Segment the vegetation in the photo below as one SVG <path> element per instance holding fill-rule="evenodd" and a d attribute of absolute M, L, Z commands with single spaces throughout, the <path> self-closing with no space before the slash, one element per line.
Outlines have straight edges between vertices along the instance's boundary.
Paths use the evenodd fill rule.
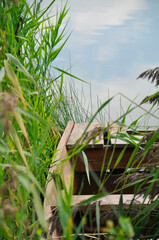
<path fill-rule="evenodd" d="M 151 80 L 151 83 L 155 83 L 155 87 L 158 87 L 159 85 L 159 67 L 155 67 L 154 69 L 149 69 L 140 74 L 138 78 L 148 78 L 148 80 Z M 153 95 L 145 97 L 142 102 L 142 103 L 146 103 L 146 102 L 158 104 L 159 102 L 159 91 L 158 91 L 153 94 Z"/>
<path fill-rule="evenodd" d="M 60 27 L 67 13 L 66 5 L 61 12 L 54 15 L 55 24 L 47 17 L 46 12 L 53 6 L 54 0 L 46 9 L 40 10 L 40 4 L 35 1 L 30 7 L 25 0 L 19 1 L 0 1 L 0 85 L 0 110 L 1 114 L 0 127 L 0 137 L 1 165 L 0 174 L 1 196 L 0 207 L 1 211 L 0 218 L 0 234 L 2 239 L 38 239 L 47 228 L 43 212 L 42 201 L 44 197 L 44 189 L 48 172 L 48 168 L 55 153 L 57 143 L 61 133 L 67 122 L 70 118 L 68 111 L 69 107 L 65 108 L 65 97 L 63 94 L 63 74 L 60 73 L 55 79 L 51 77 L 51 69 L 53 61 L 58 55 L 68 38 L 65 35 L 65 27 L 61 32 Z M 58 81 L 57 85 L 54 81 Z"/>
<path fill-rule="evenodd" d="M 64 28 L 60 28 L 68 12 L 66 4 L 59 13 L 55 8 L 54 21 L 47 16 L 47 11 L 53 7 L 55 0 L 45 9 L 41 10 L 41 2 L 35 1 L 29 6 L 25 0 L 1 0 L 0 6 L 0 117 L 0 239 L 42 239 L 49 237 L 48 230 L 48 225 L 45 220 L 43 208 L 43 200 L 45 196 L 45 188 L 50 165 L 56 154 L 57 144 L 68 121 L 81 122 L 82 120 L 92 122 L 106 105 L 108 105 L 111 99 L 102 104 L 92 117 L 81 105 L 76 95 L 72 90 L 69 98 L 63 84 L 65 74 L 74 77 L 66 71 L 58 69 L 58 76 L 53 77 L 53 63 L 69 38 L 66 32 L 67 22 Z M 138 239 L 142 237 L 149 239 L 157 239 L 159 235 L 158 225 L 159 219 L 159 210 L 158 187 L 159 175 L 158 162 L 159 154 L 157 142 L 159 135 L 159 129 L 149 137 L 145 139 L 145 145 L 143 149 L 141 140 L 136 144 L 132 155 L 125 170 L 119 180 L 122 184 L 120 192 L 130 186 L 135 186 L 134 197 L 128 208 L 124 210 L 122 193 L 119 204 L 119 210 L 115 209 L 110 218 L 103 230 L 106 238 L 115 239 L 127 239 L 131 238 Z M 90 210 L 86 208 L 78 226 L 73 226 L 73 220 L 76 214 L 76 208 L 71 208 L 71 202 L 73 182 L 69 192 L 64 187 L 66 200 L 60 194 L 61 184 L 57 175 L 57 183 L 58 193 L 61 200 L 57 213 L 57 217 L 60 222 L 64 239 L 75 239 L 79 236 L 83 239 L 88 236 L 82 234 L 83 226 Z M 134 206 L 136 199 L 140 194 L 144 194 L 144 201 L 148 200 L 149 204 L 144 207 L 143 203 L 138 210 Z M 126 117 L 133 109 L 131 104 L 128 109 L 115 121 L 124 126 Z M 108 192 L 102 192 L 82 203 L 82 207 L 101 197 L 108 195 Z M 100 223 L 100 214 L 99 205 L 95 205 L 97 231 L 99 237 Z M 132 136 L 123 134 L 118 136 L 122 139 L 134 143 Z M 85 145 L 77 144 L 76 148 L 71 152 L 72 156 L 78 151 L 82 151 Z M 130 124 L 129 129 L 135 130 L 140 118 Z M 87 176 L 89 176 L 87 157 L 85 158 Z M 130 168 L 133 161 L 139 162 L 136 167 Z M 103 172 L 104 180 L 107 180 L 107 171 Z M 141 164 L 147 158 L 147 165 Z M 122 158 L 120 154 L 117 163 Z M 139 179 L 138 172 L 142 172 Z M 76 80 L 82 80 L 76 77 Z"/>

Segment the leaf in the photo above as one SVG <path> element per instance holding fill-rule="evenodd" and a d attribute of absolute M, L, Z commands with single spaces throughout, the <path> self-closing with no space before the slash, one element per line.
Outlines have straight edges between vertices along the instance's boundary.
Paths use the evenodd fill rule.
<path fill-rule="evenodd" d="M 154 103 L 157 102 L 159 103 L 159 91 L 157 91 L 157 92 L 151 95 L 146 97 L 142 100 L 140 104 L 147 103 L 147 102 L 152 103 L 156 104 Z"/>
<path fill-rule="evenodd" d="M 82 153 L 82 155 L 85 167 L 88 181 L 90 185 L 90 181 L 89 170 L 88 160 L 86 155 L 84 151 L 80 152 Z"/>
<path fill-rule="evenodd" d="M 30 187 L 31 183 L 30 183 L 29 179 L 28 179 L 22 174 L 17 174 L 18 176 L 19 181 L 21 182 L 28 192 L 31 192 L 31 188 Z"/>
<path fill-rule="evenodd" d="M 37 121 L 42 123 L 46 123 L 40 116 L 33 114 L 32 113 L 25 110 L 19 107 L 18 108 L 17 106 L 16 111 L 21 113 L 22 114 L 23 114 L 31 119 L 37 120 Z"/>
<path fill-rule="evenodd" d="M 53 68 L 61 72 L 62 73 L 63 73 L 69 76 L 81 81 L 85 83 L 87 83 L 87 82 L 77 77 L 76 76 L 69 73 L 68 72 L 56 67 Z"/>
<path fill-rule="evenodd" d="M 101 105 L 92 117 L 87 125 L 87 126 L 84 131 L 80 139 L 79 138 L 79 143 L 80 141 L 85 135 L 89 127 L 94 120 L 98 114 L 105 106 L 109 104 L 109 102 L 114 98 L 112 97 L 110 98 Z"/>
<path fill-rule="evenodd" d="M 20 63 L 19 59 L 14 57 L 12 54 L 8 53 L 6 54 L 9 59 L 13 61 L 13 62 L 21 72 L 23 72 L 32 82 L 37 88 L 41 93 L 41 90 L 38 85 L 36 81 L 34 79 L 29 73 L 25 67 Z"/>
<path fill-rule="evenodd" d="M 0 153 L 8 153 L 10 151 L 7 149 L 5 148 L 7 147 L 0 145 Z"/>
<path fill-rule="evenodd" d="M 25 166 L 28 168 L 28 165 L 23 151 L 19 138 L 12 124 L 11 123 L 10 134 L 15 145 L 16 146 L 20 156 L 21 156 L 21 158 Z"/>
<path fill-rule="evenodd" d="M 157 139 L 159 136 L 159 129 L 158 129 L 147 143 L 144 150 L 147 151 Z"/>
<path fill-rule="evenodd" d="M 156 67 L 152 69 L 149 69 L 140 74 L 138 78 L 136 79 L 143 78 L 148 78 L 148 82 L 151 78 L 151 82 L 152 84 L 155 80 L 156 81 L 155 86 L 157 87 L 158 86 L 159 74 L 159 67 Z"/>
<path fill-rule="evenodd" d="M 20 114 L 18 113 L 20 112 L 14 111 L 13 114 L 19 126 L 23 133 L 24 137 L 25 137 L 28 144 L 30 147 L 30 144 L 27 134 L 23 121 L 23 120 Z"/>
<path fill-rule="evenodd" d="M 96 217 L 97 229 L 99 235 L 100 232 L 100 213 L 99 202 L 96 202 Z"/>
<path fill-rule="evenodd" d="M 28 192 L 31 192 L 33 196 L 33 201 L 35 209 L 39 219 L 39 221 L 45 230 L 47 230 L 47 224 L 45 220 L 43 206 L 42 208 L 41 200 L 37 191 L 35 187 L 36 186 L 31 183 L 27 175 L 25 177 L 24 173 L 26 172 L 18 174 L 17 173 L 19 181 L 21 182 Z"/>
<path fill-rule="evenodd" d="M 125 146 L 120 153 L 117 159 L 113 168 L 114 169 L 115 169 L 117 165 L 118 165 L 122 158 L 126 150 L 127 146 L 126 144 Z"/>
<path fill-rule="evenodd" d="M 35 207 L 36 213 L 37 213 L 40 224 L 42 225 L 45 230 L 47 230 L 47 225 L 44 215 L 44 210 L 41 203 L 41 200 L 37 191 L 35 187 L 31 186 L 31 190 L 33 195 L 33 202 Z"/>
<path fill-rule="evenodd" d="M 19 180 L 28 192 L 32 193 L 33 197 L 33 201 L 34 205 L 36 211 L 40 222 L 44 229 L 47 230 L 47 224 L 45 220 L 43 207 L 42 206 L 40 197 L 36 188 L 36 185 L 43 194 L 43 191 L 39 183 L 33 175 L 29 170 L 29 169 L 24 167 L 24 166 L 19 165 L 5 164 L 0 164 L 0 167 L 6 168 L 8 167 L 12 167 L 16 172 Z"/>
<path fill-rule="evenodd" d="M 139 119 L 138 119 L 134 121 L 130 124 L 129 128 L 133 127 L 134 125 L 136 127 Z"/>
<path fill-rule="evenodd" d="M 3 80 L 3 78 L 5 74 L 5 68 L 3 66 L 0 71 L 0 82 L 4 81 Z"/>
<path fill-rule="evenodd" d="M 134 235 L 134 231 L 131 223 L 129 218 L 126 218 L 122 216 L 120 216 L 119 219 L 119 223 L 121 227 L 124 231 L 126 235 L 128 238 L 132 238 Z"/>
<path fill-rule="evenodd" d="M 119 201 L 119 212 L 122 217 L 123 214 L 123 194 L 121 193 Z"/>
<path fill-rule="evenodd" d="M 24 107 L 26 107 L 25 101 L 23 96 L 22 93 L 20 85 L 17 77 L 11 66 L 7 60 L 4 60 L 5 69 L 7 74 L 15 89 L 17 93 L 21 99 Z"/>
<path fill-rule="evenodd" d="M 78 225 L 75 230 L 75 235 L 74 233 L 73 239 L 76 240 L 78 236 L 78 235 L 80 232 L 86 220 L 86 216 L 88 213 L 89 208 L 87 208 L 87 209 L 79 224 Z"/>
<path fill-rule="evenodd" d="M 66 43 L 69 37 L 69 35 L 67 38 L 61 46 L 52 52 L 52 54 L 50 54 L 49 59 L 49 63 L 52 62 L 53 62 L 53 61 L 58 55 Z M 64 72 L 67 74 L 67 73 L 70 74 L 68 72 Z M 77 78 L 76 76 L 75 78 Z"/>
<path fill-rule="evenodd" d="M 40 192 L 44 195 L 45 195 L 45 194 L 40 184 L 37 180 L 36 178 L 28 168 L 25 168 L 25 173 L 26 173 L 28 178 L 37 186 Z"/>

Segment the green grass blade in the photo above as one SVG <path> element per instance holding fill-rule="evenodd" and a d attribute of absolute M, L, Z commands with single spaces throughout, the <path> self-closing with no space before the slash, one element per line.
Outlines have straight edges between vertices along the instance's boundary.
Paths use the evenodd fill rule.
<path fill-rule="evenodd" d="M 88 83 L 80 78 L 76 77 L 76 76 L 71 74 L 68 72 L 56 67 L 53 68 L 61 72 L 62 73 L 67 75 L 73 78 L 83 82 L 86 83 Z"/>
<path fill-rule="evenodd" d="M 87 157 L 84 151 L 80 152 L 82 153 L 82 157 L 84 158 L 82 158 L 85 166 L 87 177 L 89 183 L 90 185 L 90 181 L 89 170 L 89 166 Z"/>

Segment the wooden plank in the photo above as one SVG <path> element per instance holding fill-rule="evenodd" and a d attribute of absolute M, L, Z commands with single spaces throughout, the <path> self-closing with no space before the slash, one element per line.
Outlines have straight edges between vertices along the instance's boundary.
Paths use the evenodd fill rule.
<path fill-rule="evenodd" d="M 70 178 L 72 169 L 71 166 L 71 162 L 69 161 L 64 162 L 66 163 L 60 164 L 62 160 L 68 157 L 67 152 L 66 145 L 70 135 L 74 125 L 75 124 L 71 121 L 69 121 L 60 141 L 57 148 L 57 153 L 54 159 L 53 160 L 49 170 L 50 174 L 48 175 L 48 182 L 46 186 L 46 196 L 44 200 L 44 209 L 46 220 L 47 220 L 52 216 L 51 209 L 52 203 L 56 202 L 58 194 L 57 193 L 57 189 L 53 178 L 51 181 L 49 181 L 50 178 L 51 180 L 52 177 L 52 173 L 58 168 L 61 174 L 61 177 L 62 179 L 65 183 L 67 189 L 69 189 L 70 183 Z"/>
<path fill-rule="evenodd" d="M 140 143 L 139 142 L 143 137 L 143 135 L 136 134 L 132 132 L 130 135 L 131 136 L 138 139 L 133 139 L 132 137 L 132 144 L 126 141 L 127 137 L 125 135 L 125 141 L 121 139 L 118 138 L 118 133 L 120 136 L 120 133 L 124 133 L 124 132 L 126 133 L 127 131 L 124 126 L 121 130 L 120 128 L 122 128 L 116 123 L 112 123 L 110 124 L 109 122 L 110 126 L 109 125 L 110 138 L 111 136 L 114 138 L 111 138 L 111 145 L 116 145 L 116 147 L 125 147 L 126 144 L 133 147 L 133 141 L 136 144 Z M 129 132 L 130 134 L 130 131 Z"/>
<path fill-rule="evenodd" d="M 88 136 L 85 136 L 85 140 L 90 139 L 91 137 L 91 139 L 88 143 L 87 145 L 91 147 L 103 147 L 104 145 L 104 135 L 103 131 L 101 131 L 103 127 L 101 123 L 96 122 L 92 122 L 88 129 L 88 130 L 86 134 Z M 84 142 L 84 139 L 83 140 Z"/>
<path fill-rule="evenodd" d="M 137 138 L 139 139 L 134 141 L 139 142 L 143 137 L 143 135 L 139 135 L 135 134 L 136 135 L 132 135 Z"/>
<path fill-rule="evenodd" d="M 118 131 L 119 132 L 120 130 L 120 132 L 124 132 L 125 131 L 125 127 L 122 127 L 121 129 L 121 127 L 118 123 L 108 122 L 108 124 L 110 135 L 116 135 Z"/>
<path fill-rule="evenodd" d="M 87 131 L 86 130 L 86 134 L 82 137 L 82 135 L 84 132 L 88 124 L 89 123 L 76 123 L 73 129 L 70 137 L 67 143 L 67 147 L 70 148 L 72 148 L 76 146 L 76 144 L 87 143 L 87 147 L 102 147 L 104 144 L 104 135 L 102 131 L 101 131 L 103 127 L 101 123 L 96 122 L 92 122 L 89 127 Z M 98 133 L 99 131 L 99 135 Z"/>
<path fill-rule="evenodd" d="M 111 194 L 113 195 L 108 195 L 106 196 L 90 202 L 89 205 L 89 206 L 94 204 L 97 202 L 99 203 L 99 207 L 100 213 L 102 213 L 101 211 L 111 211 L 112 213 L 118 211 L 119 207 L 119 204 L 121 196 L 120 194 L 116 195 L 115 195 Z M 126 211 L 129 207 L 132 201 L 133 201 L 133 205 L 138 208 L 139 210 L 142 203 L 145 208 L 149 203 L 149 199 L 148 198 L 144 201 L 144 197 L 140 196 L 141 197 L 136 197 L 134 201 L 134 194 L 124 194 L 122 195 L 123 199 L 123 211 Z M 79 203 L 80 205 L 83 201 L 88 200 L 96 195 L 73 195 L 72 198 L 71 206 L 76 206 L 77 211 L 80 211 L 80 207 Z M 62 238 L 62 236 L 59 236 L 56 229 L 55 229 L 51 235 L 50 238 L 48 236 L 48 239 L 54 239 L 58 239 L 58 240 Z M 79 216 L 79 221 L 80 221 L 85 212 L 83 211 Z M 93 214 L 95 214 L 95 210 L 94 206 L 92 210 L 90 207 L 92 215 Z M 83 205 L 82 207 L 87 207 L 84 209 L 87 209 L 88 205 Z M 50 227 L 53 223 L 51 221 Z"/>
<path fill-rule="evenodd" d="M 119 148 L 123 147 L 121 148 L 125 147 L 126 144 L 129 144 L 127 142 L 117 138 L 111 138 L 111 145 L 115 145 L 117 147 L 121 147 Z"/>
<path fill-rule="evenodd" d="M 69 121 L 63 134 L 61 139 L 60 140 L 60 141 L 57 148 L 57 154 L 54 159 L 53 162 L 54 162 L 60 159 L 63 159 L 63 155 L 65 155 L 65 150 L 63 154 L 63 149 L 67 150 L 66 149 L 66 146 L 69 138 L 71 134 L 74 124 L 72 121 Z M 50 170 L 51 172 L 51 167 Z"/>
<path fill-rule="evenodd" d="M 77 196 L 80 192 L 80 195 L 87 195 L 100 193 L 105 192 L 109 193 L 113 192 L 122 188 L 122 184 L 120 183 L 119 178 L 124 171 L 125 170 L 116 169 L 118 170 L 114 170 L 113 173 L 111 173 L 107 172 L 107 179 L 105 179 L 106 175 L 106 173 L 103 173 L 103 175 L 101 178 L 101 171 L 99 172 L 95 172 L 96 177 L 90 171 L 90 182 L 89 184 L 86 172 L 79 172 L 75 171 L 74 178 L 74 190 L 73 194 Z M 133 194 L 135 186 L 130 186 L 132 187 L 127 187 L 122 190 L 123 195 L 124 194 Z M 121 192 L 119 191 L 115 194 L 120 194 Z M 100 189 L 101 185 L 103 187 Z"/>
<path fill-rule="evenodd" d="M 97 200 L 90 202 L 92 203 L 96 202 L 96 201 L 101 203 L 99 204 L 105 206 L 109 205 L 113 206 L 117 206 L 119 205 L 119 201 L 121 196 L 120 194 L 111 194 L 113 195 L 108 195 L 104 197 L 100 198 Z M 82 202 L 96 195 L 91 194 L 89 195 L 72 195 L 72 199 L 71 206 L 73 206 L 77 205 Z M 131 200 L 134 198 L 134 194 L 123 194 L 123 204 L 130 204 Z M 137 204 L 141 204 L 143 201 L 144 199 L 141 195 L 139 198 L 138 196 L 136 200 Z M 52 207 L 57 206 L 57 202 L 53 202 Z M 149 203 L 148 202 L 148 199 L 146 199 L 145 204 Z M 64 194 L 65 193 L 61 194 L 64 195 Z"/>
<path fill-rule="evenodd" d="M 76 123 L 74 126 L 73 130 L 72 130 L 71 134 L 67 143 L 67 147 L 74 147 L 78 141 L 81 137 L 84 131 L 87 126 L 87 123 Z"/>
<path fill-rule="evenodd" d="M 136 132 L 140 134 L 142 134 L 142 133 L 147 135 L 148 134 L 152 133 L 157 129 L 146 129 L 148 130 L 142 129 L 136 130 L 136 131 L 131 129 L 127 129 L 126 132 L 131 135 L 133 135 L 135 133 L 136 135 Z"/>
<path fill-rule="evenodd" d="M 52 214 L 51 207 L 52 202 L 52 198 L 55 194 L 55 197 L 57 193 L 57 189 L 54 181 L 53 179 L 47 183 L 46 188 L 46 195 L 44 199 L 44 212 L 46 221 L 51 218 Z M 48 176 L 48 181 L 50 177 L 50 173 Z M 52 170 L 53 172 L 53 168 L 52 166 Z M 54 170 L 56 169 L 55 167 Z"/>
<path fill-rule="evenodd" d="M 132 142 L 133 143 L 130 143 L 126 141 L 127 140 L 127 138 L 130 142 L 131 140 L 130 138 L 129 140 L 126 136 L 125 139 L 125 141 L 118 138 L 118 136 L 115 137 L 117 138 L 111 138 L 111 143 L 112 145 L 116 145 L 116 147 L 121 147 L 119 148 L 124 147 L 125 147 L 126 144 L 130 146 L 128 147 L 132 147 L 135 145 L 133 144 L 138 144 L 141 139 L 143 139 L 143 136 L 141 135 L 137 135 L 138 134 L 134 135 L 130 135 L 134 137 L 134 140 L 132 137 Z"/>
<path fill-rule="evenodd" d="M 119 124 L 111 122 L 108 123 L 110 136 L 111 140 L 110 138 L 111 145 L 116 145 L 116 147 L 121 147 L 119 148 L 124 147 L 126 146 L 124 145 L 128 144 L 124 141 L 120 139 L 118 139 L 117 135 L 119 131 L 122 132 L 126 131 L 125 130 L 125 127 L 122 127 L 122 130 L 121 127 Z M 114 138 L 111 138 L 112 135 Z"/>
<path fill-rule="evenodd" d="M 110 135 L 112 135 L 116 134 L 119 130 L 120 128 L 118 124 L 116 123 L 110 123 L 110 127 L 108 124 L 109 128 Z"/>
<path fill-rule="evenodd" d="M 120 194 L 112 195 L 114 194 L 110 195 L 109 195 L 92 202 L 93 203 L 97 201 L 101 203 L 99 204 L 104 207 L 105 205 L 105 207 L 109 205 L 110 206 L 117 206 L 119 205 L 119 201 L 121 196 Z M 73 195 L 72 198 L 72 206 L 76 205 L 94 196 L 95 195 Z M 134 194 L 123 194 L 123 204 L 126 205 L 130 204 L 130 203 L 134 197 Z M 136 199 L 136 204 L 142 204 L 144 199 L 142 196 L 137 198 Z M 148 200 L 147 198 L 144 204 L 148 204 Z"/>
<path fill-rule="evenodd" d="M 92 169 L 95 171 L 101 171 L 105 154 L 106 151 L 106 156 L 104 166 L 104 170 L 106 170 L 109 162 L 109 159 L 112 157 L 112 159 L 109 169 L 113 169 L 116 162 L 122 150 L 122 148 L 115 148 L 114 154 L 113 151 L 113 146 L 111 146 L 107 148 L 106 147 L 98 149 L 94 148 L 90 149 L 85 149 L 84 151 L 87 157 L 90 168 L 90 170 Z M 124 153 L 122 158 L 116 167 L 117 168 L 121 169 L 125 169 L 129 160 L 134 149 L 135 148 L 129 148 L 127 147 Z M 77 156 L 76 154 L 76 165 L 75 170 L 78 172 L 85 172 L 85 167 L 80 155 L 79 153 Z M 137 162 L 134 166 L 134 167 L 137 166 L 138 163 Z M 112 153 L 113 154 L 113 158 L 112 155 Z M 130 165 L 129 167 L 131 167 Z"/>

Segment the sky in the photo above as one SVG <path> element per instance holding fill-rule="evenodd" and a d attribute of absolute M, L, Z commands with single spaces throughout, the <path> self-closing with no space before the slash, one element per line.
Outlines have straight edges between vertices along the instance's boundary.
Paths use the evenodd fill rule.
<path fill-rule="evenodd" d="M 64 48 L 55 62 L 55 66 L 62 68 L 67 69 L 71 66 L 71 73 L 84 80 L 90 83 L 81 86 L 81 82 L 75 81 L 75 85 L 79 92 L 84 88 L 86 98 L 86 102 L 89 102 L 90 88 L 90 84 L 93 98 L 93 104 L 95 107 L 97 100 L 97 95 L 102 103 L 107 100 L 109 96 L 115 96 L 111 104 L 110 113 L 113 120 L 121 114 L 121 104 L 124 112 L 131 102 L 126 98 L 129 98 L 139 104 L 144 97 L 151 94 L 156 90 L 154 85 L 149 82 L 145 79 L 137 79 L 140 73 L 150 68 L 158 66 L 159 62 L 159 35 L 158 30 L 159 16 L 158 12 L 159 6 L 159 0 L 104 0 L 68 0 L 68 5 L 69 10 L 67 18 L 70 17 L 67 30 L 68 34 L 72 32 L 70 37 Z M 131 117 L 132 121 L 144 111 L 138 108 Z M 66 1 L 57 0 L 56 3 L 59 9 Z M 150 124 L 158 124 L 158 119 L 153 118 Z M 144 103 L 143 107 L 146 109 L 150 108 L 150 105 Z M 119 97 L 120 91 L 125 97 Z M 43 4 L 46 5 L 50 1 L 46 0 Z"/>

